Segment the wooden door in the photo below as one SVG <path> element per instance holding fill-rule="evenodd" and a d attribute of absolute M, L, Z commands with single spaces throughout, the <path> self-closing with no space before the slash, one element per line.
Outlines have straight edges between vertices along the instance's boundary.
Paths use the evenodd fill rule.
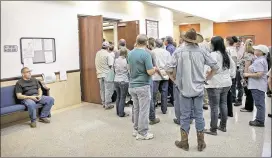
<path fill-rule="evenodd" d="M 139 33 L 139 20 L 135 20 L 137 21 L 131 21 L 119 22 L 118 25 L 118 40 L 123 39 L 125 39 L 126 40 L 127 48 L 131 50 L 134 48 L 134 44 L 136 43 L 136 38 Z"/>
<path fill-rule="evenodd" d="M 103 17 L 101 16 L 80 16 L 78 17 L 79 25 L 79 34 L 80 60 L 81 82 L 82 101 L 99 104 L 101 103 L 100 93 L 99 82 L 97 78 L 95 64 L 95 58 L 97 51 L 101 49 L 102 45 L 103 37 Z"/>

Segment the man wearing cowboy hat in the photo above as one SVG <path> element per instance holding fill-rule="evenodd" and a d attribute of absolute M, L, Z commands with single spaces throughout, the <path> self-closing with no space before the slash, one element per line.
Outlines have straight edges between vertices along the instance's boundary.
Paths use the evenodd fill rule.
<path fill-rule="evenodd" d="M 174 53 L 171 60 L 166 64 L 165 68 L 170 78 L 174 81 L 178 88 L 180 92 L 180 109 L 181 117 L 180 115 L 181 135 L 181 141 L 176 141 L 175 144 L 178 147 L 183 149 L 189 151 L 188 136 L 190 128 L 190 123 L 192 108 L 194 109 L 194 114 L 195 124 L 197 132 L 198 150 L 201 151 L 207 146 L 204 140 L 204 134 L 203 132 L 205 124 L 203 116 L 203 111 L 202 107 L 204 90 L 204 85 L 205 81 L 210 79 L 215 73 L 219 68 L 217 65 L 216 61 L 212 59 L 209 52 L 205 50 L 200 48 L 197 43 L 201 43 L 203 41 L 203 37 L 199 34 L 198 35 L 194 29 L 190 29 L 183 35 L 180 36 L 185 42 L 185 46 L 177 49 Z M 204 65 L 210 66 L 212 70 L 205 78 L 204 74 Z"/>

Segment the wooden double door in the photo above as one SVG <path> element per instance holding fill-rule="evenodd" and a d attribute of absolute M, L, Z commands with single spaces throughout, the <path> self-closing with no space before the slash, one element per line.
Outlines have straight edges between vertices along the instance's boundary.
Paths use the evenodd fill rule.
<path fill-rule="evenodd" d="M 81 81 L 81 95 L 82 101 L 86 102 L 99 104 L 101 103 L 99 82 L 97 78 L 95 64 L 95 57 L 97 52 L 101 49 L 103 40 L 103 16 L 78 16 L 79 32 L 79 49 L 80 67 L 81 75 L 80 73 Z M 127 41 L 127 45 L 128 49 L 133 49 L 136 38 L 139 33 L 139 21 L 130 21 L 126 22 L 122 22 L 118 23 L 118 40 L 123 38 Z"/>

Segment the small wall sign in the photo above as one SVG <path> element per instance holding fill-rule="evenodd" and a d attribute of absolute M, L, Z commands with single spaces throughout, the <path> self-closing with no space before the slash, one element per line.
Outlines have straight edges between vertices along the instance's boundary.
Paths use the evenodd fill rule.
<path fill-rule="evenodd" d="M 18 50 L 18 46 L 16 45 L 4 45 L 4 52 L 17 52 Z"/>

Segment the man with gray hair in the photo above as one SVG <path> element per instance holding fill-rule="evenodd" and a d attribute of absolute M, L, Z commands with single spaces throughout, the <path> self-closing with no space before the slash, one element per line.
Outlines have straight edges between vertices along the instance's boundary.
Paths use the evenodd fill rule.
<path fill-rule="evenodd" d="M 165 69 L 164 68 L 167 61 L 170 60 L 171 55 L 170 54 L 168 51 L 162 48 L 163 46 L 163 41 L 160 39 L 156 39 L 155 42 L 156 48 L 151 51 L 152 55 L 154 58 L 156 65 L 157 69 L 158 67 L 158 72 L 157 72 L 152 76 L 153 84 L 153 102 L 152 100 L 153 106 L 150 107 L 153 108 L 154 106 L 154 113 L 155 111 L 155 105 L 157 98 L 157 93 L 160 88 L 161 94 L 161 110 L 163 114 L 166 114 L 167 110 L 167 106 L 168 88 L 168 83 L 169 77 L 165 71 Z"/>
<path fill-rule="evenodd" d="M 137 37 L 136 41 L 137 45 L 128 55 L 128 60 L 130 75 L 129 92 L 132 97 L 133 103 L 133 119 L 134 127 L 133 136 L 135 136 L 137 140 L 146 140 L 151 139 L 155 136 L 148 132 L 149 110 L 150 110 L 151 92 L 150 87 L 151 81 L 151 77 L 156 71 L 152 63 L 151 55 L 146 51 L 147 41 L 148 39 L 146 35 L 140 33 Z"/>
<path fill-rule="evenodd" d="M 96 53 L 95 62 L 97 77 L 99 79 L 100 89 L 100 95 L 102 102 L 103 107 L 106 109 L 111 109 L 115 106 L 109 104 L 113 101 L 111 100 L 112 94 L 113 84 L 111 83 L 113 82 L 108 79 L 109 72 L 110 72 L 114 62 L 114 59 L 110 56 L 109 49 L 110 44 L 106 41 L 102 43 L 102 49 L 100 50 Z"/>
<path fill-rule="evenodd" d="M 164 42 L 166 46 L 166 50 L 171 53 L 170 54 L 172 57 L 172 55 L 176 49 L 173 44 L 173 38 L 170 36 L 166 36 L 165 40 Z M 170 97 L 170 102 L 173 106 L 174 104 L 174 84 L 172 80 L 169 80 L 169 86 L 168 90 Z"/>

